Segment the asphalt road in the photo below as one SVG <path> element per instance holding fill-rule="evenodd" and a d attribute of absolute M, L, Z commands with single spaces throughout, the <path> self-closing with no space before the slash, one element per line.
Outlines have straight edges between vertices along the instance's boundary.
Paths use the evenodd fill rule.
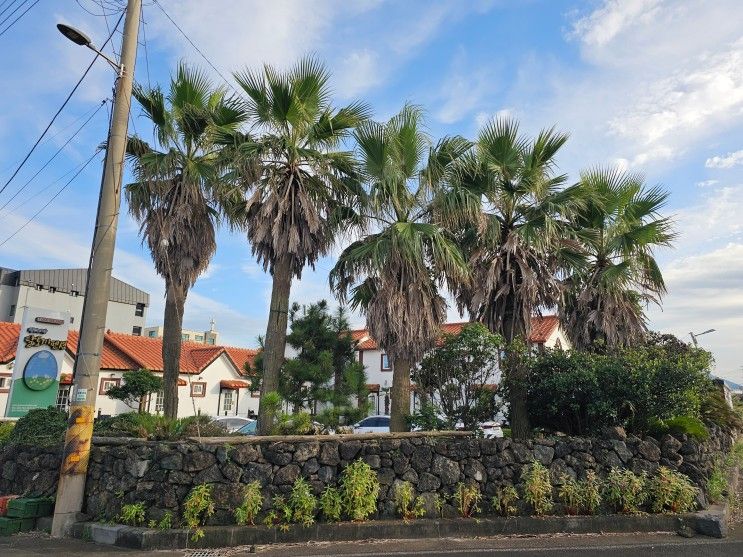
<path fill-rule="evenodd" d="M 91 544 L 77 540 L 53 540 L 41 534 L 18 535 L 0 539 L 0 556 L 25 557 L 37 557 L 55 555 L 74 557 L 97 555 L 152 557 L 240 557 L 258 554 L 264 557 L 362 557 L 379 556 L 392 557 L 441 556 L 474 557 L 513 555 L 519 557 L 579 556 L 640 557 L 743 557 L 743 528 L 738 527 L 724 540 L 699 537 L 688 539 L 672 534 L 657 534 L 517 537 L 503 538 L 406 540 L 347 543 L 323 543 L 215 550 L 141 552 Z"/>

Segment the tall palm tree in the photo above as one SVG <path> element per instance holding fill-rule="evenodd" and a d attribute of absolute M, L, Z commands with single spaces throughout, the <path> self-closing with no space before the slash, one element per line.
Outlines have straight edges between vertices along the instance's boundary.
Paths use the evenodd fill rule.
<path fill-rule="evenodd" d="M 359 127 L 355 133 L 363 175 L 369 191 L 369 209 L 365 214 L 365 223 L 371 233 L 350 245 L 343 251 L 330 275 L 331 287 L 343 302 L 348 300 L 353 308 L 361 310 L 366 316 L 370 334 L 386 351 L 393 367 L 390 431 L 406 431 L 410 406 L 410 370 L 434 344 L 441 333 L 441 326 L 446 317 L 446 301 L 439 290 L 450 281 L 465 282 L 467 277 L 466 263 L 453 238 L 444 227 L 433 220 L 435 198 L 461 155 L 470 147 L 462 138 L 447 138 L 433 146 L 424 131 L 421 110 L 406 105 L 401 112 L 386 123 L 369 122 Z"/>
<path fill-rule="evenodd" d="M 243 216 L 252 252 L 273 277 L 272 292 L 265 341 L 259 412 L 259 433 L 267 434 L 272 426 L 263 401 L 265 394 L 277 390 L 280 370 L 284 359 L 290 291 L 293 277 L 300 278 L 305 265 L 314 265 L 332 246 L 340 230 L 346 227 L 361 199 L 352 152 L 341 150 L 342 143 L 358 125 L 368 118 L 369 110 L 364 104 L 356 103 L 337 109 L 330 103 L 329 74 L 322 64 L 311 58 L 304 58 L 286 73 L 267 66 L 260 71 L 245 71 L 234 76 L 246 95 L 247 112 L 258 137 L 246 139 L 237 147 L 239 164 L 248 161 L 249 171 L 243 178 L 248 197 L 243 209 Z M 259 166 L 257 173 L 251 161 Z"/>
<path fill-rule="evenodd" d="M 517 122 L 509 119 L 497 119 L 485 126 L 479 133 L 475 144 L 472 168 L 463 178 L 463 183 L 481 203 L 480 214 L 477 220 L 459 231 L 459 239 L 472 271 L 472 280 L 454 288 L 454 293 L 461 310 L 468 310 L 473 319 L 483 322 L 492 332 L 500 334 L 511 345 L 518 339 L 527 340 L 530 333 L 532 316 L 544 309 L 554 307 L 560 297 L 560 284 L 557 274 L 563 257 L 571 256 L 571 245 L 564 236 L 565 219 L 576 199 L 575 188 L 563 188 L 567 177 L 555 173 L 555 157 L 568 136 L 551 129 L 541 131 L 533 141 L 520 135 Z M 522 366 L 517 365 L 518 357 L 505 358 L 512 430 L 515 437 L 527 437 L 529 430 Z"/>
<path fill-rule="evenodd" d="M 669 195 L 658 186 L 647 188 L 641 175 L 622 172 L 618 170 L 597 168 L 582 173 L 579 186 L 586 203 L 575 216 L 574 221 L 580 235 L 585 258 L 566 281 L 567 286 L 560 314 L 571 342 L 576 348 L 591 349 L 600 344 L 609 348 L 626 346 L 641 339 L 647 330 L 643 308 L 652 302 L 658 303 L 665 292 L 665 286 L 661 272 L 653 256 L 654 249 L 661 246 L 669 246 L 674 237 L 670 220 L 659 215 Z"/>
<path fill-rule="evenodd" d="M 215 228 L 222 202 L 228 202 L 232 190 L 226 189 L 221 178 L 223 170 L 219 160 L 220 146 L 213 141 L 215 136 L 236 130 L 245 118 L 241 105 L 225 96 L 224 91 L 214 88 L 204 73 L 181 64 L 172 78 L 167 95 L 158 87 L 150 89 L 135 85 L 133 95 L 154 127 L 154 146 L 136 135 L 128 139 L 127 156 L 136 181 L 125 187 L 130 213 L 140 224 L 140 232 L 150 251 L 157 271 L 165 280 L 166 291 L 162 353 L 164 369 L 164 416 L 177 418 L 178 404 L 177 387 L 181 347 L 181 332 L 184 307 L 189 290 L 207 267 L 216 249 Z"/>

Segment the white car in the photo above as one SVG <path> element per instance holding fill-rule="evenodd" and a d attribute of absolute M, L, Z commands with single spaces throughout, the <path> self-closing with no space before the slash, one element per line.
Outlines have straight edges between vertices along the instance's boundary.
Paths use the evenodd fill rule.
<path fill-rule="evenodd" d="M 502 428 L 498 422 L 490 421 L 479 424 L 479 428 L 484 438 L 503 438 L 503 433 Z"/>
<path fill-rule="evenodd" d="M 249 423 L 254 421 L 246 417 L 232 416 L 220 416 L 214 418 L 214 422 L 224 427 L 229 433 L 233 433 Z"/>
<path fill-rule="evenodd" d="M 376 415 L 365 418 L 353 426 L 354 433 L 390 433 L 390 416 L 386 415 Z"/>

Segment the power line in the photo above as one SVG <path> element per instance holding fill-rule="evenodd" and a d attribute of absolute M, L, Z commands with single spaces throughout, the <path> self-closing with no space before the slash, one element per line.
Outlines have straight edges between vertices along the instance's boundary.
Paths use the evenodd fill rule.
<path fill-rule="evenodd" d="M 12 17 L 16 12 L 22 8 L 24 4 L 27 4 L 29 0 L 21 0 L 21 3 L 15 7 L 15 9 L 5 16 L 5 18 L 1 21 L 0 22 L 0 26 L 2 25 Z M 4 12 L 11 7 L 12 7 L 12 5 L 10 6 L 4 10 Z"/>
<path fill-rule="evenodd" d="M 0 16 L 1 16 L 17 2 L 19 0 L 10 0 L 10 3 L 1 11 L 0 12 Z M 8 4 L 8 0 L 4 0 L 6 1 L 3 4 L 3 5 Z M 2 7 L 1 4 L 0 7 Z"/>
<path fill-rule="evenodd" d="M 28 179 L 24 185 L 20 188 L 0 207 L 0 212 L 4 209 L 55 159 L 63 150 L 82 130 L 93 118 L 104 105 L 108 101 L 105 98 L 98 106 L 97 108 L 83 123 L 57 150 L 37 171 L 32 177 Z"/>
<path fill-rule="evenodd" d="M 144 8 L 141 11 L 141 24 L 143 39 L 143 45 L 145 54 L 146 70 L 147 75 L 148 87 L 150 89 L 152 88 L 151 84 L 150 75 L 150 69 L 147 38 L 146 31 L 146 23 L 144 17 Z"/>
<path fill-rule="evenodd" d="M 32 4 L 7 26 L 4 30 L 0 31 L 0 37 L 6 33 L 11 27 L 39 2 L 39 0 L 35 0 Z M 6 21 L 4 20 L 0 25 Z"/>
<path fill-rule="evenodd" d="M 29 224 L 44 210 L 66 189 L 95 158 L 99 153 L 101 149 L 97 149 L 95 152 L 73 176 L 31 217 L 22 225 L 0 243 L 0 248 L 4 245 L 20 232 Z"/>
<path fill-rule="evenodd" d="M 237 92 L 233 86 L 206 56 L 194 43 L 183 30 L 164 9 L 158 0 L 153 0 L 154 5 L 158 7 L 166 17 L 176 28 L 196 51 L 207 63 L 236 94 Z"/>
<path fill-rule="evenodd" d="M 56 119 L 66 106 L 80 85 L 92 68 L 94 64 L 100 55 L 97 53 L 64 101 L 62 105 L 54 115 L 42 133 L 8 180 L 4 184 L 0 190 L 0 195 L 5 190 L 10 183 L 20 171 L 51 127 Z M 103 44 L 101 50 L 112 39 L 113 31 Z M 122 12 L 114 30 L 118 27 L 123 18 L 124 14 Z"/>

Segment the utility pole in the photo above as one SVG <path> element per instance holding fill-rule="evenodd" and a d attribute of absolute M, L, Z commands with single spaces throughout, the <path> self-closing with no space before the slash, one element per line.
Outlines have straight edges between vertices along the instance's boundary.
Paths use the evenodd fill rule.
<path fill-rule="evenodd" d="M 120 204 L 124 162 L 136 56 L 141 4 L 141 0 L 128 0 L 122 43 L 118 77 L 116 81 L 112 119 L 108 137 L 101 189 L 88 273 L 78 347 L 74 370 L 74 384 L 52 527 L 52 536 L 61 537 L 67 534 L 78 513 L 82 510 L 93 428 L 96 395 L 98 391 L 101 355 L 110 287 L 110 282 Z"/>

